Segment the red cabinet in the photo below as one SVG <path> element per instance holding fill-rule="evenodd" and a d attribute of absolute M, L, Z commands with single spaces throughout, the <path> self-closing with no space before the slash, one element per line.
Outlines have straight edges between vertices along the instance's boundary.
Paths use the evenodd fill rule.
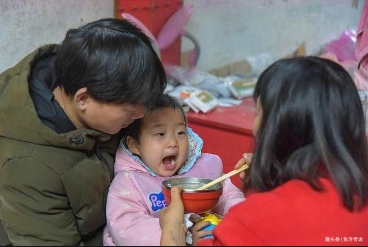
<path fill-rule="evenodd" d="M 224 166 L 224 172 L 227 173 L 233 170 L 236 163 L 242 156 L 243 153 L 248 152 L 253 152 L 255 147 L 255 140 L 253 136 L 253 123 L 257 113 L 256 106 L 252 98 L 246 98 L 241 105 L 227 108 L 223 107 L 219 107 L 208 113 L 200 113 L 188 112 L 187 116 L 188 118 L 189 126 L 203 139 L 204 143 L 203 152 L 216 154 L 221 158 Z M 231 178 L 233 183 L 238 187 L 241 188 L 241 183 L 238 175 L 236 175 Z"/>
<path fill-rule="evenodd" d="M 168 19 L 179 9 L 183 6 L 183 0 L 116 0 L 116 5 L 115 9 L 116 13 L 116 17 L 120 19 L 122 18 L 121 14 L 124 12 L 131 14 L 141 21 L 151 31 L 153 35 L 157 38 L 158 35 L 161 29 Z M 180 65 L 180 59 L 181 47 L 180 36 L 170 47 L 162 51 L 161 52 L 161 59 L 163 63 L 168 64 Z"/>

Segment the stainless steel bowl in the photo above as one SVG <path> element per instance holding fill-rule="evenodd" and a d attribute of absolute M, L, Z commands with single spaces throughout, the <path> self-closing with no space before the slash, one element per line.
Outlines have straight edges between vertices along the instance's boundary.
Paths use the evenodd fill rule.
<path fill-rule="evenodd" d="M 162 183 L 165 188 L 170 189 L 174 186 L 179 186 L 183 187 L 183 191 L 185 192 L 192 193 L 200 193 L 212 191 L 221 190 L 222 188 L 222 183 L 218 183 L 207 189 L 200 191 L 196 190 L 206 184 L 213 181 L 214 180 L 208 179 L 189 177 L 185 177 L 187 178 L 174 178 L 163 181 Z"/>

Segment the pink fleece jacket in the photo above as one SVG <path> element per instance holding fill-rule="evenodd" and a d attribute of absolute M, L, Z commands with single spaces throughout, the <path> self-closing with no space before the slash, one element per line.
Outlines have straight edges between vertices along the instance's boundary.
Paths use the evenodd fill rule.
<path fill-rule="evenodd" d="M 136 246 L 140 245 L 151 246 L 160 246 L 161 230 L 159 223 L 159 211 L 163 208 L 167 206 L 161 189 L 162 181 L 170 178 L 166 177 L 156 177 L 149 174 L 147 170 L 129 155 L 124 150 L 120 148 L 117 153 L 115 167 L 115 177 L 110 187 L 107 200 L 107 225 L 105 229 L 103 238 L 105 246 Z M 223 174 L 222 162 L 218 156 L 210 154 L 202 154 L 196 161 L 193 167 L 185 173 L 174 177 L 193 177 L 215 179 Z M 219 214 L 224 215 L 232 206 L 244 200 L 244 196 L 242 192 L 232 184 L 230 178 L 223 183 L 223 193 L 214 211 Z"/>
<path fill-rule="evenodd" d="M 366 0 L 364 4 L 362 13 L 359 21 L 357 34 L 356 49 L 356 55 L 359 66 L 365 67 L 363 68 L 368 71 L 368 1 Z"/>

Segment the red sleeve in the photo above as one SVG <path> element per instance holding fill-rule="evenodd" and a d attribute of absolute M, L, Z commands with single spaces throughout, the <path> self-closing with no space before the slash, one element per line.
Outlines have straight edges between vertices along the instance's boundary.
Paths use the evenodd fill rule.
<path fill-rule="evenodd" d="M 208 239 L 210 238 L 206 239 L 205 239 L 198 242 L 197 246 L 215 246 L 214 241 L 214 239 Z"/>
<path fill-rule="evenodd" d="M 198 246 L 241 246 L 248 245 L 263 246 L 267 244 L 262 241 L 255 235 L 253 233 L 246 225 L 241 222 L 241 218 L 237 216 L 231 211 L 225 216 L 220 224 L 213 230 L 214 239 L 205 239 L 198 242 Z"/>

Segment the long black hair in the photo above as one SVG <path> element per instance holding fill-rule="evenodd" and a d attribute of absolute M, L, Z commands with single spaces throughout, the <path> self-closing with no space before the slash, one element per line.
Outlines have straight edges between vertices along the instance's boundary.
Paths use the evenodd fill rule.
<path fill-rule="evenodd" d="M 151 45 L 151 40 L 129 21 L 116 19 L 102 19 L 97 21 L 89 23 L 77 29 L 72 29 L 68 31 L 64 40 L 57 54 L 55 65 L 56 71 L 57 83 L 63 88 L 67 95 L 73 96 L 80 88 L 86 87 L 89 95 L 97 101 L 104 103 L 125 104 L 123 103 L 140 104 L 149 107 L 164 90 L 166 86 L 166 77 L 165 72 L 160 60 Z"/>
<path fill-rule="evenodd" d="M 301 58 L 283 59 L 276 62 L 263 72 L 259 78 L 254 93 L 254 99 L 259 101 L 262 110 L 261 121 L 257 135 L 257 146 L 246 181 L 245 189 L 259 192 L 268 191 L 292 179 L 299 179 L 305 181 L 317 191 L 324 190 L 319 180 L 322 175 L 331 178 L 341 197 L 345 207 L 350 210 L 359 209 L 366 205 L 368 200 L 368 151 L 365 133 L 365 123 L 362 105 L 355 84 L 347 72 L 339 65 L 329 60 L 313 57 L 303 57 Z"/>

